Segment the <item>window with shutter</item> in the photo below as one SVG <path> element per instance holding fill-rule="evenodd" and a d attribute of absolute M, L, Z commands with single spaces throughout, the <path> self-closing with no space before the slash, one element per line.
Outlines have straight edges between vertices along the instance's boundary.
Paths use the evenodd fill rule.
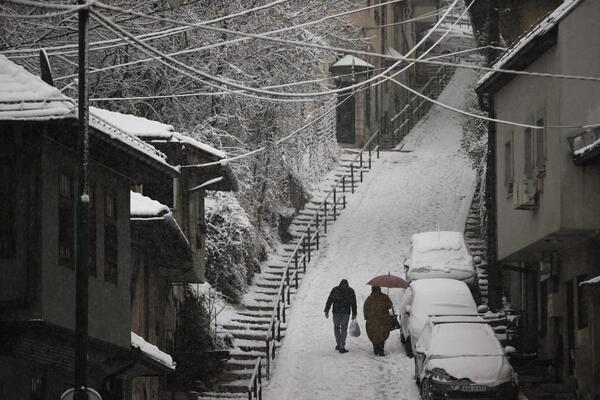
<path fill-rule="evenodd" d="M 58 250 L 59 256 L 59 265 L 74 269 L 74 225 L 75 221 L 74 208 L 74 178 L 71 174 L 63 173 L 59 175 L 59 246 Z"/>
<path fill-rule="evenodd" d="M 542 174 L 545 172 L 546 152 L 545 144 L 546 140 L 546 128 L 536 130 L 536 167 L 538 174 Z M 537 120 L 536 125 L 539 126 L 545 126 L 545 122 L 543 118 Z"/>
<path fill-rule="evenodd" d="M 526 127 L 524 134 L 524 171 L 525 177 L 529 179 L 533 178 L 533 166 L 534 168 L 533 159 L 533 138 L 532 129 Z"/>
<path fill-rule="evenodd" d="M 513 158 L 512 141 L 508 140 L 505 144 L 505 174 L 505 181 L 504 183 L 507 190 L 507 195 L 511 195 L 513 192 L 513 183 L 514 179 L 513 174 Z"/>
<path fill-rule="evenodd" d="M 114 193 L 110 191 L 105 191 L 105 199 L 104 228 L 105 233 L 104 242 L 104 280 L 118 285 L 118 240 L 117 217 L 117 201 Z"/>

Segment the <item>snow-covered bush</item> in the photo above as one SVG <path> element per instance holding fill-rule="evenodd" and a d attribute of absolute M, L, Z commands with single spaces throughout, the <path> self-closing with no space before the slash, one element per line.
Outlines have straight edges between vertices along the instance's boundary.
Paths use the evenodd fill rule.
<path fill-rule="evenodd" d="M 179 311 L 179 325 L 176 333 L 175 348 L 175 359 L 177 367 L 174 377 L 174 389 L 184 391 L 210 388 L 216 380 L 224 365 L 224 361 L 217 356 L 218 345 L 211 331 L 211 317 L 205 305 L 204 296 L 190 286 L 186 286 L 183 303 Z M 199 387 L 201 381 L 204 387 Z"/>
<path fill-rule="evenodd" d="M 257 269 L 259 252 L 256 243 L 260 244 L 258 236 L 245 211 L 231 192 L 209 192 L 205 200 L 205 209 L 207 230 L 206 243 L 206 275 L 208 280 L 215 289 L 232 299 L 236 302 L 240 300 L 243 290 L 252 274 Z"/>
<path fill-rule="evenodd" d="M 477 118 L 472 117 L 466 119 L 463 125 L 463 136 L 461 140 L 461 149 L 467 156 L 471 162 L 474 169 L 480 171 L 482 164 L 486 159 L 488 134 L 487 121 Z M 484 114 L 484 112 L 480 109 L 477 96 L 473 88 L 469 88 L 466 92 L 466 110 L 475 114 Z"/>

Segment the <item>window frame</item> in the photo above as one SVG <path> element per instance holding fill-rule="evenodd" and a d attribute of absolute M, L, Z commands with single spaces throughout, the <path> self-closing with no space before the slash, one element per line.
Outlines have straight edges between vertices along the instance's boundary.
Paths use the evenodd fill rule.
<path fill-rule="evenodd" d="M 115 192 L 107 188 L 104 192 L 104 281 L 118 285 L 118 261 L 119 257 L 118 246 L 118 200 Z"/>
<path fill-rule="evenodd" d="M 75 269 L 75 175 L 70 171 L 61 171 L 58 176 L 58 265 L 71 269 Z"/>
<path fill-rule="evenodd" d="M 16 230 L 16 158 L 10 154 L 0 155 L 0 259 L 11 259 L 16 257 L 16 242 L 15 238 Z M 3 171 L 7 174 L 3 177 Z"/>
<path fill-rule="evenodd" d="M 512 132 L 509 140 L 505 141 L 504 150 L 505 154 L 504 161 L 505 165 L 504 172 L 505 176 L 504 182 L 507 192 L 507 197 L 513 196 L 514 176 L 514 142 Z"/>

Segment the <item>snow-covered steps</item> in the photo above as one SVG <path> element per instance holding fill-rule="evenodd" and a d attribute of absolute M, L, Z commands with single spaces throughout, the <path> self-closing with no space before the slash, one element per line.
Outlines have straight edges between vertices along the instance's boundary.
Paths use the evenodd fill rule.
<path fill-rule="evenodd" d="M 282 280 L 288 267 L 290 273 L 296 272 L 293 256 L 295 248 L 303 249 L 300 241 L 306 234 L 310 225 L 311 236 L 314 232 L 314 223 L 318 218 L 321 223 L 326 218 L 328 226 L 333 225 L 344 209 L 345 204 L 351 200 L 352 193 L 361 183 L 361 175 L 368 173 L 368 154 L 364 152 L 362 169 L 357 163 L 353 168 L 349 166 L 359 153 L 354 150 L 345 150 L 340 157 L 338 167 L 310 194 L 310 199 L 292 220 L 288 228 L 289 242 L 281 245 L 269 257 L 267 262 L 263 264 L 259 273 L 254 276 L 253 281 L 242 301 L 242 307 L 236 311 L 236 315 L 221 323 L 218 328 L 218 333 L 225 333 L 233 337 L 234 346 L 218 384 L 214 392 L 201 394 L 200 400 L 207 400 L 213 398 L 240 398 L 240 394 L 247 394 L 249 384 L 257 359 L 266 355 L 267 345 L 267 335 L 271 328 L 272 316 L 276 306 Z M 296 278 L 290 278 L 290 287 L 285 294 L 292 304 L 296 291 Z M 304 276 L 304 263 L 299 255 L 298 260 L 297 282 L 299 286 Z M 313 238 L 303 244 L 313 252 L 317 250 L 317 239 Z M 287 325 L 281 320 L 278 333 L 282 339 L 286 335 Z M 292 305 L 287 304 L 279 310 L 288 316 Z M 333 195 L 327 195 L 336 186 L 336 198 L 337 204 L 333 204 Z M 328 202 L 326 217 L 321 205 L 326 198 Z M 321 227 L 318 240 L 323 240 L 325 233 Z M 266 369 L 263 363 L 262 375 L 266 375 Z M 275 350 L 280 346 L 280 342 L 275 344 Z M 306 268 L 309 268 L 308 258 Z"/>

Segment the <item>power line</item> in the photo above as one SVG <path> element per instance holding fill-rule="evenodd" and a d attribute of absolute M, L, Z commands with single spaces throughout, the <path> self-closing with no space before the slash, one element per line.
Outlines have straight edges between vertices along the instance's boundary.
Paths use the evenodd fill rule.
<path fill-rule="evenodd" d="M 199 25 L 211 24 L 246 15 L 250 13 L 270 8 L 291 1 L 289 0 L 278 0 L 273 2 L 214 19 L 197 23 Z M 156 32 L 149 33 L 137 36 L 138 39 L 143 39 L 150 40 L 163 37 L 188 31 L 194 29 L 190 27 L 178 27 Z M 48 55 L 60 55 L 77 53 L 77 50 L 58 53 L 51 52 L 51 50 L 56 50 L 73 49 L 77 48 L 78 44 L 74 44 L 68 45 L 42 48 L 48 52 Z M 27 49 L 5 50 L 0 53 L 11 53 L 15 54 L 22 53 L 35 53 L 39 52 L 40 48 L 33 49 Z M 127 42 L 120 38 L 115 39 L 105 40 L 90 43 L 90 46 L 103 45 L 118 42 L 123 42 L 127 45 Z M 94 48 L 90 50 L 98 50 L 110 48 L 113 46 Z M 36 54 L 30 57 L 34 57 L 38 55 Z"/>
<path fill-rule="evenodd" d="M 377 29 L 386 27 L 393 26 L 401 25 L 426 19 L 430 18 L 436 15 L 438 15 L 447 7 L 443 7 L 439 9 L 432 12 L 429 12 L 414 18 L 386 24 L 372 26 L 362 27 L 362 29 Z"/>
<path fill-rule="evenodd" d="M 298 29 L 324 22 L 328 20 L 379 7 L 405 0 L 389 0 L 389 1 L 361 8 L 326 16 L 317 20 L 309 21 L 304 23 L 262 33 L 261 35 L 269 35 L 286 32 L 291 30 Z M 251 39 L 250 37 L 244 37 L 191 49 L 184 50 L 167 54 L 171 56 L 183 55 L 220 47 L 227 45 L 239 43 Z M 155 60 L 153 56 L 152 58 L 147 58 L 101 68 L 91 71 L 91 73 L 102 72 L 128 66 L 135 65 Z M 68 79 L 77 76 L 73 74 L 56 78 L 55 81 L 59 81 L 64 79 Z M 182 28 L 172 28 L 175 29 L 184 29 Z"/>
<path fill-rule="evenodd" d="M 51 18 L 68 14 L 74 13 L 82 9 L 87 8 L 87 4 L 83 6 L 74 6 L 76 7 L 65 10 L 53 13 L 41 14 L 20 14 L 16 13 L 14 14 L 8 13 L 0 13 L 0 18 L 23 19 L 42 19 Z M 8 8 L 4 8 L 5 10 Z"/>
<path fill-rule="evenodd" d="M 303 126 L 297 129 L 288 135 L 268 145 L 234 157 L 232 157 L 215 162 L 196 165 L 195 167 L 207 167 L 213 165 L 222 164 L 241 159 L 263 151 L 277 144 L 281 143 L 297 134 L 311 125 L 317 122 L 328 114 L 335 110 L 351 97 L 358 89 L 353 91 L 350 95 L 318 117 L 312 120 Z M 434 28 L 438 26 L 448 14 L 448 13 L 456 4 L 459 0 L 455 0 L 449 8 L 449 9 L 435 26 Z M 418 43 L 411 49 L 409 53 L 416 51 L 421 44 L 428 38 L 429 33 Z M 424 54 L 426 54 L 440 41 L 438 41 L 429 48 Z M 475 0 L 473 0 L 472 5 Z"/>
<path fill-rule="evenodd" d="M 467 116 L 487 121 L 525 128 L 527 128 L 539 130 L 548 128 L 553 129 L 589 129 L 599 127 L 600 123 L 585 125 L 551 125 L 541 126 L 493 118 L 488 117 L 484 115 L 472 113 L 464 110 L 459 109 L 431 98 L 422 93 L 415 90 L 395 79 L 386 76 L 384 79 L 391 81 L 397 85 L 421 98 L 434 104 L 457 113 Z"/>
<path fill-rule="evenodd" d="M 451 66 L 459 68 L 490 71 L 520 75 L 553 78 L 578 80 L 593 81 L 600 81 L 599 77 L 545 73 L 524 71 L 486 67 L 467 64 L 459 64 L 440 61 L 435 61 L 421 60 L 404 56 L 395 56 L 378 53 L 316 44 L 276 38 L 266 36 L 266 34 L 257 34 L 247 33 L 221 28 L 203 26 L 199 29 L 204 29 L 214 31 L 274 42 L 287 45 L 300 47 L 313 48 L 322 50 L 376 57 L 399 61 L 413 62 L 418 62 L 427 64 Z M 194 24 L 157 17 L 148 17 L 153 19 L 180 24 L 188 26 L 194 26 Z M 107 6 L 102 3 L 96 3 L 100 7 L 116 11 L 121 9 L 111 6 Z M 131 13 L 138 15 L 138 13 L 121 10 L 125 13 Z"/>
<path fill-rule="evenodd" d="M 100 20 L 105 24 L 131 40 L 133 45 L 149 54 L 154 54 L 156 59 L 165 65 L 177 70 L 194 79 L 199 80 L 197 76 L 191 74 L 199 75 L 206 79 L 241 90 L 253 92 L 262 95 L 282 97 L 307 97 L 320 96 L 348 92 L 353 89 L 362 87 L 369 83 L 377 80 L 383 75 L 392 70 L 402 62 L 402 60 L 397 61 L 385 71 L 368 79 L 363 82 L 338 89 L 318 92 L 304 93 L 289 93 L 275 92 L 258 88 L 253 88 L 231 81 L 216 77 L 187 65 L 138 40 L 131 34 L 113 22 L 108 18 L 103 16 L 94 10 L 91 10 L 94 17 Z M 444 20 L 459 0 L 454 0 L 443 16 L 425 36 L 406 54 L 411 55 L 417 48 L 427 40 L 432 33 Z M 206 81 L 201 81 L 213 87 L 217 86 Z M 172 64 L 176 65 L 180 68 L 174 68 Z M 409 67 L 405 67 L 401 72 Z M 188 71 L 184 72 L 181 68 Z"/>

